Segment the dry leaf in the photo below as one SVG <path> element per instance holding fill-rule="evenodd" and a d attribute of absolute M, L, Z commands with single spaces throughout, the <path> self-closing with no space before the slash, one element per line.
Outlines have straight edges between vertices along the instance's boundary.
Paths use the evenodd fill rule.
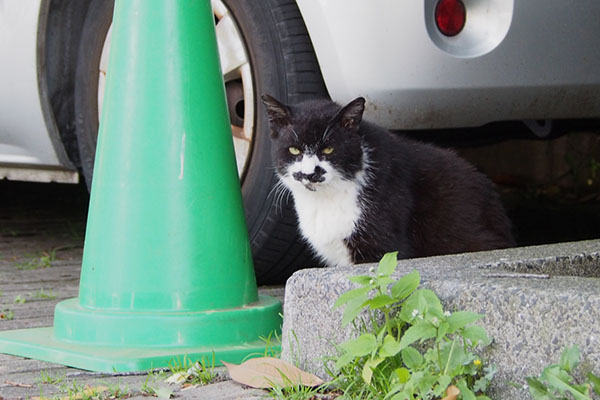
<path fill-rule="evenodd" d="M 445 397 L 441 400 L 456 400 L 458 396 L 460 393 L 460 391 L 458 387 L 454 385 L 452 385 L 448 387 L 446 391 L 446 397 Z"/>
<path fill-rule="evenodd" d="M 189 375 L 187 372 L 179 372 L 172 375 L 164 381 L 167 383 L 172 384 L 178 384 L 186 381 Z"/>
<path fill-rule="evenodd" d="M 271 388 L 275 386 L 287 387 L 292 385 L 317 386 L 323 383 L 321 379 L 314 375 L 301 370 L 291 364 L 280 359 L 268 357 L 250 359 L 239 365 L 222 362 L 227 368 L 232 379 L 237 382 L 255 388 Z"/>

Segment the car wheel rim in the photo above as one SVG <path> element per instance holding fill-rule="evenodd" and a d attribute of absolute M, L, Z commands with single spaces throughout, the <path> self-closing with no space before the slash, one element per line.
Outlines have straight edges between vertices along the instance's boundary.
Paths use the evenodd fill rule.
<path fill-rule="evenodd" d="M 237 169 L 241 180 L 244 176 L 251 154 L 254 132 L 254 92 L 252 71 L 243 39 L 235 20 L 223 2 L 218 0 L 211 0 L 213 11 L 215 17 L 217 41 L 221 66 L 224 78 L 228 109 L 230 117 L 232 134 L 235 151 Z M 108 64 L 108 57 L 111 39 L 112 25 L 108 30 L 100 58 L 98 78 L 98 118 L 101 115 Z"/>

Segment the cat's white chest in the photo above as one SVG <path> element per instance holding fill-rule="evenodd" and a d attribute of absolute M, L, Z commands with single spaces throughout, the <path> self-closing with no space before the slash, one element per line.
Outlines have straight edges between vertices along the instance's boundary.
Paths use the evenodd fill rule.
<path fill-rule="evenodd" d="M 316 252 L 324 259 L 329 266 L 345 266 L 353 264 L 350 252 L 345 243 L 345 239 L 350 238 L 361 215 L 359 196 L 360 186 L 354 181 L 346 181 L 340 180 L 314 192 L 298 186 L 292 191 L 298 216 L 301 232 L 313 247 Z"/>

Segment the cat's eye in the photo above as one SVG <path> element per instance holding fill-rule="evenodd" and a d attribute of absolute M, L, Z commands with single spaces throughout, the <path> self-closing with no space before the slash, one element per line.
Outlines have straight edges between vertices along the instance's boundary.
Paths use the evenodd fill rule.
<path fill-rule="evenodd" d="M 298 155 L 302 152 L 297 148 L 292 146 L 293 147 L 289 147 L 288 150 L 290 153 L 290 154 L 294 155 Z"/>
<path fill-rule="evenodd" d="M 333 153 L 334 149 L 333 147 L 327 147 L 322 150 L 322 152 L 323 154 L 328 155 Z"/>

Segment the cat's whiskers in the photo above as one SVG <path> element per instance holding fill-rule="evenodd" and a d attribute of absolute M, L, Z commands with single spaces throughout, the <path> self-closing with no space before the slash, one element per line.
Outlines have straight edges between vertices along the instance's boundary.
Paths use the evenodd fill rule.
<path fill-rule="evenodd" d="M 283 203 L 284 199 L 287 202 L 291 193 L 288 187 L 279 179 L 271 190 L 269 196 L 274 193 L 274 204 L 276 211 L 278 211 L 281 216 L 283 212 Z"/>

